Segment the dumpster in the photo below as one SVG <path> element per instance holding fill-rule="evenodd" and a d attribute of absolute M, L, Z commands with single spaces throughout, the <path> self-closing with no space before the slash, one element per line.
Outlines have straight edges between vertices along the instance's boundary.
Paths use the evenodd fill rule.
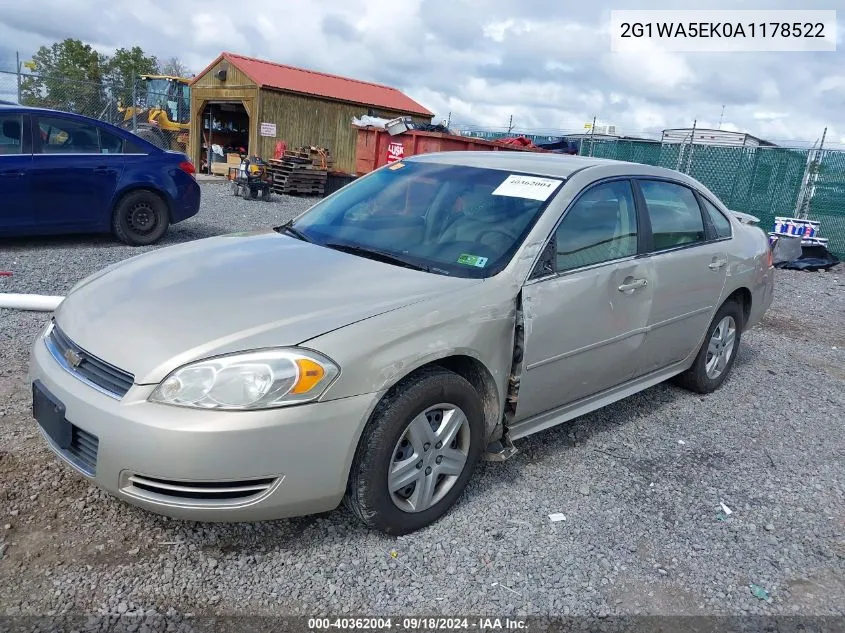
<path fill-rule="evenodd" d="M 358 176 L 364 175 L 382 166 L 411 155 L 445 151 L 517 151 L 548 152 L 548 150 L 510 145 L 506 145 L 482 139 L 435 132 L 412 130 L 393 136 L 383 129 L 371 127 L 358 127 L 356 153 L 356 172 Z"/>

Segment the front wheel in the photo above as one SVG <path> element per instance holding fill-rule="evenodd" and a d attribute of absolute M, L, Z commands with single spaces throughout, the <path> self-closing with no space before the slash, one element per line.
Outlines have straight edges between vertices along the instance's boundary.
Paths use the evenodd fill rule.
<path fill-rule="evenodd" d="M 692 366 L 674 379 L 676 384 L 696 393 L 705 394 L 715 391 L 725 381 L 733 366 L 739 347 L 743 322 L 743 310 L 741 305 L 734 301 L 727 301 L 717 312 L 709 327 L 701 348 Z"/>
<path fill-rule="evenodd" d="M 150 191 L 141 190 L 131 192 L 121 199 L 114 211 L 112 224 L 114 233 L 118 239 L 129 245 L 136 246 L 150 245 L 162 238 L 169 226 L 169 216 L 166 204 L 159 196 Z"/>
<path fill-rule="evenodd" d="M 480 457 L 484 438 L 484 419 L 479 396 L 471 384 L 461 376 L 441 368 L 426 369 L 402 383 L 378 405 L 364 431 L 353 461 L 345 503 L 364 524 L 387 534 L 400 535 L 415 531 L 433 523 L 448 511 L 464 490 Z"/>

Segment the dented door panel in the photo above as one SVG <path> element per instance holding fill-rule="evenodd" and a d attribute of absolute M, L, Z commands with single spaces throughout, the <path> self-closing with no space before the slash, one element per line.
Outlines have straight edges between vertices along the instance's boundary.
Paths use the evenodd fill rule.
<path fill-rule="evenodd" d="M 632 379 L 638 367 L 638 356 L 645 334 L 651 307 L 653 292 L 651 283 L 652 269 L 649 260 L 636 258 L 597 266 L 527 284 L 523 290 L 524 353 L 515 422 L 576 401 Z"/>

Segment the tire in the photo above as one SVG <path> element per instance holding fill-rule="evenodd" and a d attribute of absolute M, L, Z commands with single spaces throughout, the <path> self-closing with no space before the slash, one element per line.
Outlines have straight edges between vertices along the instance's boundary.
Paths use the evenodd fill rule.
<path fill-rule="evenodd" d="M 239 194 L 239 186 L 237 182 L 233 181 L 231 185 L 232 192 L 234 196 L 238 196 Z"/>
<path fill-rule="evenodd" d="M 146 190 L 132 191 L 121 199 L 114 210 L 112 226 L 115 236 L 121 241 L 132 246 L 141 246 L 150 245 L 161 239 L 167 231 L 169 224 L 169 215 L 167 205 L 157 194 Z"/>
<path fill-rule="evenodd" d="M 398 385 L 377 406 L 363 432 L 352 465 L 344 503 L 366 526 L 390 535 L 401 535 L 410 533 L 432 524 L 448 511 L 462 494 L 480 458 L 484 441 L 484 421 L 482 407 L 478 394 L 471 384 L 461 376 L 441 368 L 429 368 L 415 374 Z M 404 472 L 415 480 L 392 494 L 388 478 L 393 463 L 407 462 L 409 466 Z M 443 431 L 448 428 L 447 419 L 460 423 L 453 442 L 441 447 L 434 426 L 440 424 Z M 460 453 L 466 456 L 462 469 L 454 457 Z M 448 468 L 450 457 L 452 461 L 451 472 L 438 474 L 437 470 Z M 430 504 L 421 501 L 427 491 L 431 491 Z M 409 425 L 416 419 L 416 433 L 409 433 Z M 444 432 L 445 440 L 452 436 Z"/>
<path fill-rule="evenodd" d="M 241 192 L 243 199 L 249 200 L 253 198 L 252 190 L 250 186 L 248 185 L 243 185 L 241 191 Z"/>
<path fill-rule="evenodd" d="M 743 310 L 741 305 L 735 301 L 731 300 L 723 304 L 714 317 L 708 329 L 700 350 L 693 364 L 689 369 L 675 377 L 672 382 L 695 393 L 708 394 L 718 389 L 727 378 L 731 371 L 739 349 L 743 325 Z M 725 324 L 730 326 L 731 320 L 734 328 L 733 344 L 726 362 L 718 375 L 708 374 L 708 363 L 711 359 L 710 349 L 717 329 L 724 329 Z M 724 351 L 728 348 L 723 343 L 720 349 Z"/>

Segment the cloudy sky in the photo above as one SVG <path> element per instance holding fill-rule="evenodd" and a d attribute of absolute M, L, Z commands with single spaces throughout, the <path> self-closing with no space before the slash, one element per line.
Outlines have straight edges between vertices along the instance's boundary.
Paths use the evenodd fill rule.
<path fill-rule="evenodd" d="M 42 0 L 25 4 L 17 0 L 0 0 L 0 71 L 13 69 L 16 49 L 25 58 L 42 45 L 69 37 L 80 38 L 105 52 L 135 45 L 161 58 L 178 56 L 196 72 L 224 50 L 399 87 L 443 119 L 450 113 L 452 122 L 505 129 L 512 115 L 516 130 L 535 132 L 551 130 L 581 131 L 594 116 L 625 134 L 652 132 L 668 127 L 716 127 L 724 104 L 723 129 L 740 129 L 777 142 L 792 139 L 814 142 L 828 126 L 827 144 L 845 146 L 845 10 L 839 10 L 838 51 L 817 53 L 611 53 L 609 30 L 610 9 L 702 8 L 693 1 L 595 0 L 587 3 L 552 0 L 252 0 L 248 3 L 214 0 L 132 0 Z M 841 2 L 771 0 L 763 3 L 738 0 L 712 1 L 712 8 L 780 8 L 831 9 Z"/>

